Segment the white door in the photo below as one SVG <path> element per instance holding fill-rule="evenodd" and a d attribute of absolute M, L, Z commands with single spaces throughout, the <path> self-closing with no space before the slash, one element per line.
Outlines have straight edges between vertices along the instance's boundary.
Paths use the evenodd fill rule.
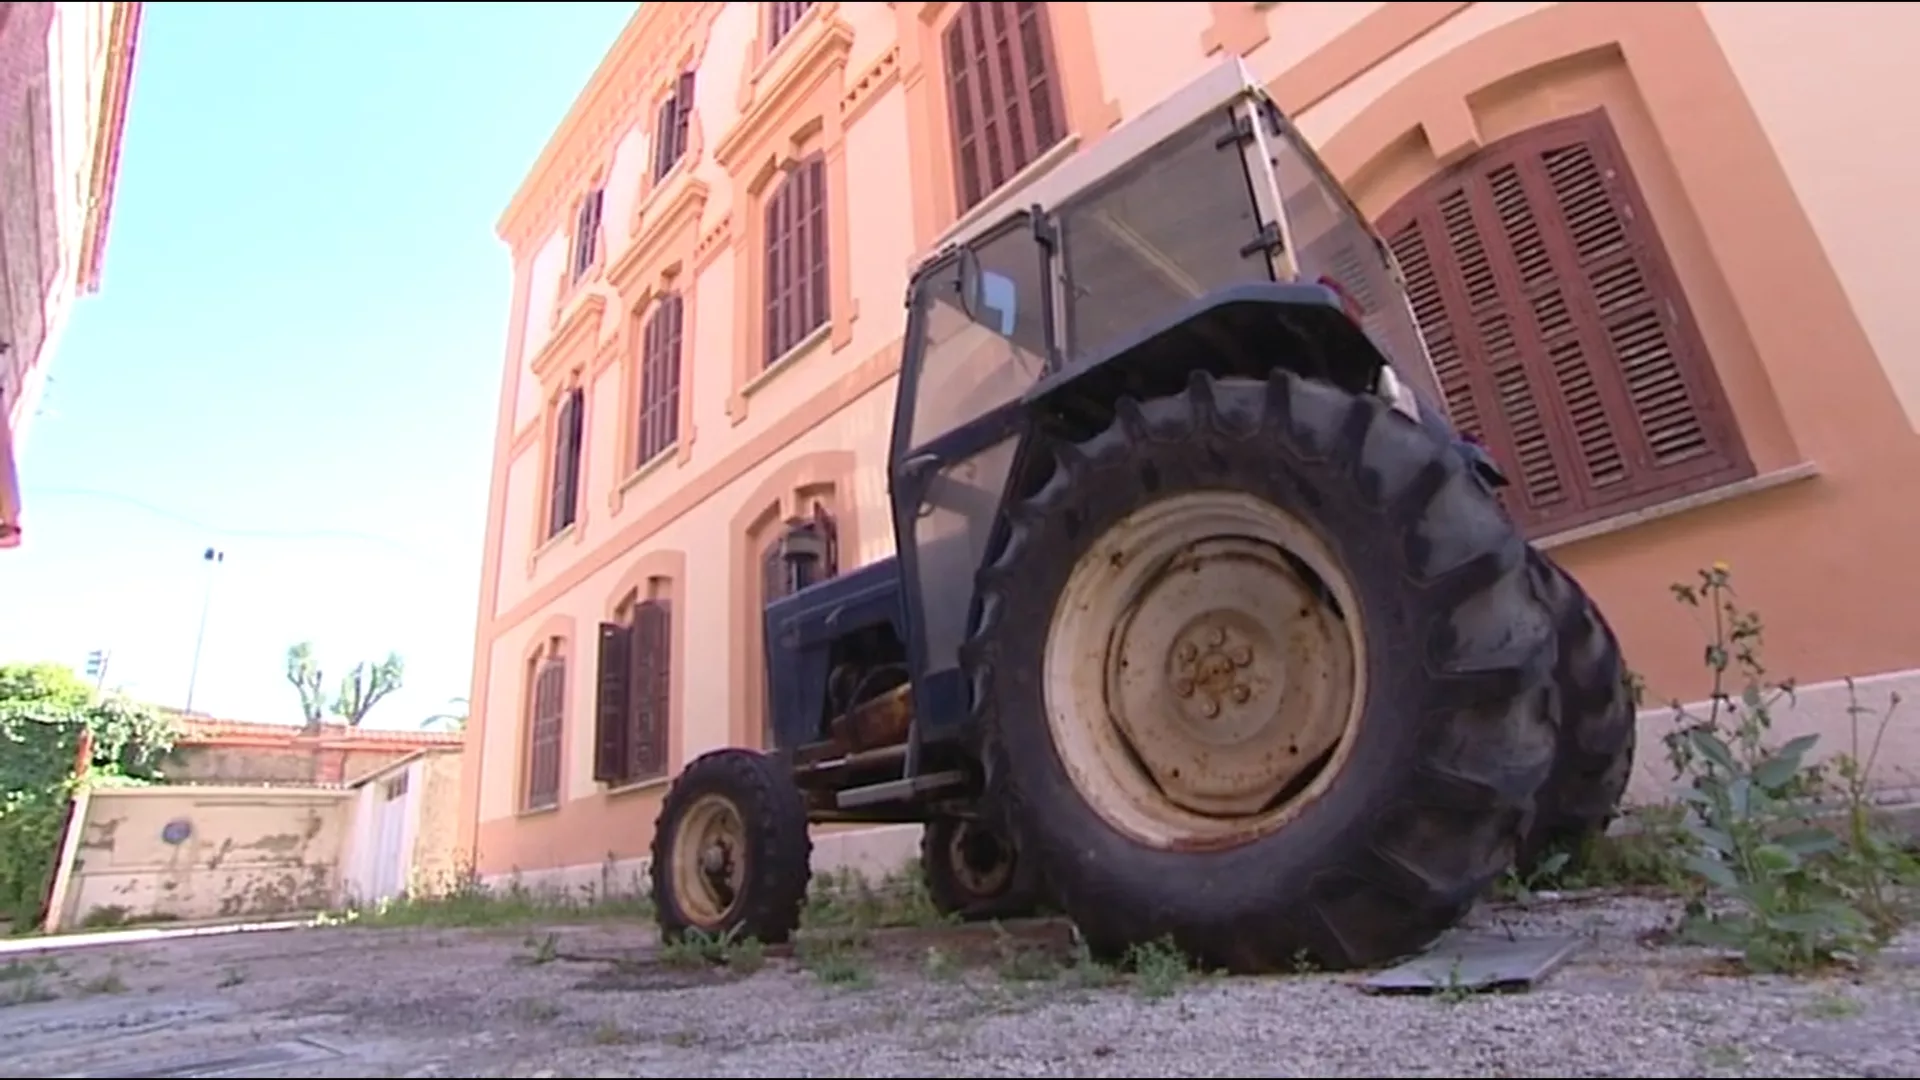
<path fill-rule="evenodd" d="M 409 803 L 408 792 L 408 770 L 382 783 L 375 812 L 374 845 L 370 901 L 377 902 L 397 895 L 406 887 L 407 853 L 404 848 L 405 828 Z"/>

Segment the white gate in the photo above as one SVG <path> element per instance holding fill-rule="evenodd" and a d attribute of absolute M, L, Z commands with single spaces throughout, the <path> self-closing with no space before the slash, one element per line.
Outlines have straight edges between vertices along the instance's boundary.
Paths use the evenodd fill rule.
<path fill-rule="evenodd" d="M 406 828 L 410 804 L 408 779 L 411 769 L 406 769 L 382 783 L 374 813 L 373 852 L 370 881 L 372 895 L 366 898 L 369 902 L 377 902 L 399 895 L 406 888 L 408 856 L 406 841 Z"/>

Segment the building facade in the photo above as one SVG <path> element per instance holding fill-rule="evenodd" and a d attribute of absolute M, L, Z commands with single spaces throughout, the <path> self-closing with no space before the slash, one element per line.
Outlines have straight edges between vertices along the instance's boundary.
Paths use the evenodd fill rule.
<path fill-rule="evenodd" d="M 21 541 L 21 512 L 17 465 L 46 384 L 48 368 L 77 297 L 98 290 L 142 10 L 142 4 L 61 2 L 0 4 L 0 181 L 0 336 L 0 493 L 0 547 L 16 547 Z"/>
<path fill-rule="evenodd" d="M 1920 521 L 1920 308 L 1901 296 L 1894 261 L 1920 226 L 1877 210 L 1920 181 L 1920 157 L 1901 141 L 1866 135 L 1898 86 L 1920 15 L 1906 5 L 1503 3 L 731 3 L 642 4 L 498 223 L 516 272 L 492 479 L 462 811 L 465 839 L 482 874 L 593 874 L 643 858 L 666 779 L 701 751 L 763 738 L 761 604 L 791 583 L 768 571 L 770 547 L 790 522 L 811 521 L 825 535 L 829 574 L 892 552 L 884 458 L 908 267 L 959 220 L 1003 210 L 1008 184 L 1081 152 L 1225 55 L 1246 56 L 1398 253 L 1455 419 L 1489 445 L 1514 479 L 1512 511 L 1602 602 L 1655 701 L 1705 696 L 1701 633 L 1667 589 L 1718 560 L 1733 566 L 1742 599 L 1767 617 L 1771 669 L 1803 686 L 1786 726 L 1846 735 L 1846 675 L 1871 703 L 1920 686 L 1920 639 L 1902 602 L 1920 587 L 1920 568 L 1900 550 Z M 1661 712 L 1648 711 L 1637 791 L 1659 791 Z M 1920 761 L 1920 739 L 1897 728 L 1882 754 L 1888 780 Z M 602 680 L 625 681 L 629 707 L 598 715 Z"/>

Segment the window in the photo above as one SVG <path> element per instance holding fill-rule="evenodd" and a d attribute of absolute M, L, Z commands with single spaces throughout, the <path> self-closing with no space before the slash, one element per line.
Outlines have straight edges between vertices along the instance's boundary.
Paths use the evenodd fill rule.
<path fill-rule="evenodd" d="M 640 393 L 638 417 L 638 450 L 636 466 L 645 464 L 675 445 L 678 439 L 678 415 L 680 403 L 683 303 L 680 295 L 669 293 L 659 299 L 645 323 L 642 338 Z"/>
<path fill-rule="evenodd" d="M 688 149 L 688 135 L 694 100 L 695 77 L 692 71 L 679 74 L 674 92 L 660 104 L 656 118 L 654 144 L 653 179 L 657 182 L 667 175 Z"/>
<path fill-rule="evenodd" d="M 594 266 L 598 253 L 604 195 L 603 189 L 596 188 L 582 199 L 576 217 L 576 224 L 573 239 L 573 254 L 571 280 L 577 282 Z"/>
<path fill-rule="evenodd" d="M 527 746 L 527 766 L 524 808 L 530 811 L 558 806 L 563 754 L 562 742 L 566 691 L 566 664 L 555 643 L 549 645 L 545 657 L 537 657 L 530 661 L 531 686 Z"/>
<path fill-rule="evenodd" d="M 596 721 L 595 781 L 617 786 L 657 778 L 666 775 L 671 711 L 672 612 L 669 599 L 660 596 L 633 602 L 626 623 L 601 623 Z"/>
<path fill-rule="evenodd" d="M 795 348 L 829 320 L 825 174 L 824 155 L 815 154 L 795 166 L 766 200 L 766 292 L 764 362 L 770 364 Z"/>
<path fill-rule="evenodd" d="M 813 5 L 810 0 L 806 2 L 776 2 L 768 4 L 768 18 L 767 49 L 771 50 L 797 25 Z"/>
<path fill-rule="evenodd" d="M 1514 483 L 1502 496 L 1517 522 L 1534 535 L 1562 530 L 1749 476 L 1752 470 L 1686 302 L 1605 113 L 1598 110 L 1516 135 L 1441 175 L 1388 211 L 1380 223 L 1400 265 L 1448 407 L 1460 430 L 1484 443 Z"/>
<path fill-rule="evenodd" d="M 943 43 L 957 177 L 958 209 L 964 214 L 1065 136 L 1062 100 L 1043 2 L 975 2 L 963 4 L 945 31 Z"/>
<path fill-rule="evenodd" d="M 584 395 L 581 388 L 575 387 L 568 390 L 561 400 L 556 419 L 547 536 L 553 537 L 573 525 L 576 519 L 581 473 L 584 427 Z"/>

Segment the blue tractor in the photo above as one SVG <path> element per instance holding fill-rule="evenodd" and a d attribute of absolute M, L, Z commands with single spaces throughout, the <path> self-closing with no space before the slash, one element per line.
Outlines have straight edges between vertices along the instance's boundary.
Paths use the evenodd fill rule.
<path fill-rule="evenodd" d="M 1072 919 L 1097 954 L 1167 937 L 1206 964 L 1253 973 L 1312 959 L 1330 968 L 1372 963 L 1420 949 L 1457 921 L 1496 876 L 1603 828 L 1623 791 L 1633 752 L 1633 702 L 1614 635 L 1574 581 L 1526 543 L 1501 507 L 1497 466 L 1453 429 L 1400 277 L 1381 240 L 1242 63 L 1230 60 L 962 225 L 912 276 L 888 465 L 896 556 L 817 582 L 828 538 L 806 523 L 789 533 L 782 556 L 799 589 L 764 611 L 773 748 L 716 750 L 691 761 L 665 796 L 650 871 L 662 933 L 788 939 L 800 922 L 815 823 L 920 823 L 925 882 L 937 906 L 962 918 L 1018 916 L 1044 904 Z"/>

